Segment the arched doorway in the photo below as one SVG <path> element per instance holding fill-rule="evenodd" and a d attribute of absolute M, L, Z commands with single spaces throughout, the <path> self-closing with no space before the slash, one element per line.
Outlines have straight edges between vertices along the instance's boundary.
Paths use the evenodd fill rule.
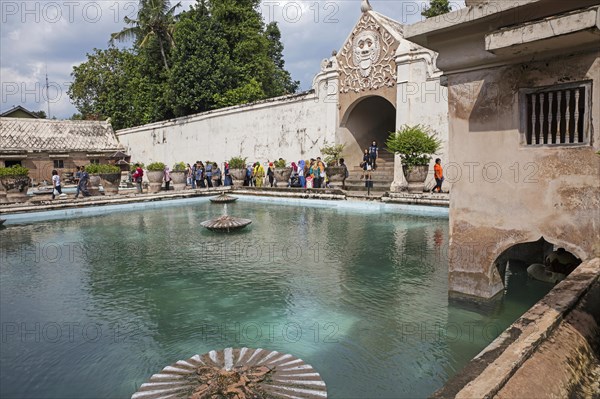
<path fill-rule="evenodd" d="M 393 104 L 383 97 L 379 96 L 368 96 L 357 100 L 349 107 L 341 120 L 340 129 L 340 142 L 346 143 L 345 154 L 348 159 L 346 163 L 353 164 L 358 164 L 362 158 L 362 151 L 369 146 L 373 140 L 377 141 L 378 145 L 381 149 L 380 156 L 389 158 L 393 160 L 393 156 L 382 149 L 390 133 L 396 129 L 396 110 Z"/>
<path fill-rule="evenodd" d="M 496 259 L 494 263 L 501 277 L 506 290 L 510 282 L 510 276 L 516 274 L 522 274 L 527 275 L 531 278 L 550 283 L 556 283 L 569 274 L 581 263 L 581 259 L 577 258 L 575 255 L 561 247 L 559 247 L 541 237 L 539 240 L 532 242 L 525 242 L 514 244 L 502 252 Z"/>

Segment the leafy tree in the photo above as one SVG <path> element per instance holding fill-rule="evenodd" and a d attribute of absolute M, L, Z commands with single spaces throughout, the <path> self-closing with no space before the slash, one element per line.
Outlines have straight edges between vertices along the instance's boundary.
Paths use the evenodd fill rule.
<path fill-rule="evenodd" d="M 265 97 L 264 92 L 262 88 L 256 79 L 252 78 L 249 82 L 243 85 L 227 91 L 223 95 L 217 94 L 215 96 L 215 101 L 218 107 L 224 107 L 247 103 L 249 103 Z"/>
<path fill-rule="evenodd" d="M 69 96 L 76 107 L 86 120 L 102 120 L 110 117 L 114 128 L 119 129 L 151 122 L 162 119 L 164 115 L 162 96 L 163 89 L 159 83 L 153 82 L 149 75 L 143 73 L 144 59 L 130 50 L 122 50 L 112 47 L 106 50 L 95 49 L 93 53 L 87 55 L 87 61 L 74 68 L 72 74 L 73 82 L 68 91 Z"/>
<path fill-rule="evenodd" d="M 204 2 L 199 2 L 188 11 L 181 13 L 173 36 L 178 44 L 173 50 L 172 55 L 173 66 L 170 71 L 167 88 L 167 95 L 175 116 L 181 116 L 206 111 L 217 107 L 215 96 L 220 95 L 233 88 L 234 72 L 234 67 L 227 52 L 222 51 L 228 44 L 218 25 L 210 16 L 207 6 Z"/>
<path fill-rule="evenodd" d="M 281 33 L 276 22 L 272 22 L 266 25 L 265 34 L 268 41 L 268 47 L 267 49 L 269 58 L 272 60 L 275 68 L 273 79 L 274 86 L 272 94 L 277 95 L 281 95 L 295 92 L 299 89 L 300 81 L 293 81 L 289 72 L 284 68 L 285 64 L 283 53 L 284 46 L 281 42 Z"/>
<path fill-rule="evenodd" d="M 136 45 L 142 48 L 147 44 L 150 39 L 154 37 L 159 45 L 161 55 L 165 69 L 169 69 L 167 58 L 168 49 L 174 44 L 173 34 L 174 26 L 174 14 L 177 7 L 181 6 L 181 1 L 171 8 L 169 0 L 140 0 L 139 5 L 138 18 L 134 20 L 126 16 L 124 20 L 130 27 L 125 28 L 119 32 L 111 34 L 110 44 L 114 44 L 114 40 L 121 41 L 129 40 L 133 38 L 136 40 Z"/>
<path fill-rule="evenodd" d="M 444 14 L 449 13 L 452 9 L 449 3 L 449 0 L 430 0 L 430 6 L 426 8 L 422 11 L 421 15 L 427 18 L 438 16 Z"/>
<path fill-rule="evenodd" d="M 73 69 L 73 83 L 68 92 L 82 119 L 112 119 L 113 126 L 118 129 L 238 104 L 251 102 L 296 91 L 298 87 L 284 67 L 281 33 L 275 22 L 265 26 L 259 10 L 260 0 L 200 0 L 187 11 L 175 16 L 174 12 L 180 3 L 171 8 L 168 0 L 140 0 L 140 9 L 136 20 L 125 18 L 128 27 L 111 35 L 111 44 L 116 40 L 135 39 L 133 48 L 122 50 L 111 46 L 105 50 L 94 49 L 85 62 Z"/>

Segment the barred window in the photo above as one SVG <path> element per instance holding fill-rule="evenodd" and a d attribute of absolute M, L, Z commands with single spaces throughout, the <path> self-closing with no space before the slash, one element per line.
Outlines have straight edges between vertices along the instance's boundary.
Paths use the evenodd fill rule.
<path fill-rule="evenodd" d="M 526 89 L 521 92 L 522 107 L 522 111 L 524 115 L 523 128 L 525 134 L 524 144 L 530 146 L 572 144 L 584 144 L 589 143 L 589 131 L 591 88 L 591 83 L 579 83 L 575 84 L 561 85 L 538 89 Z"/>
<path fill-rule="evenodd" d="M 64 160 L 55 160 L 57 159 L 53 160 L 53 167 L 56 169 L 64 168 Z"/>

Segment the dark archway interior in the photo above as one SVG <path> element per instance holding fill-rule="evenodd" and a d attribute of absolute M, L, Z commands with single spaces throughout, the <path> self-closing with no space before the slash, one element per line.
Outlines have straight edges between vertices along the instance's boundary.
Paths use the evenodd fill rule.
<path fill-rule="evenodd" d="M 507 249 L 498 256 L 495 262 L 495 264 L 504 283 L 505 281 L 507 265 L 510 264 L 511 269 L 514 268 L 520 268 L 527 269 L 527 267 L 533 264 L 546 264 L 548 256 L 554 252 L 554 245 L 541 237 L 538 241 L 521 243 L 516 244 Z M 567 250 L 566 252 L 570 254 Z"/>
<path fill-rule="evenodd" d="M 363 150 L 369 146 L 373 140 L 376 140 L 380 149 L 384 149 L 384 144 L 388 137 L 390 132 L 395 131 L 396 125 L 396 110 L 394 106 L 383 97 L 376 96 L 372 96 L 361 100 L 351 111 L 344 126 L 351 132 L 359 146 Z"/>

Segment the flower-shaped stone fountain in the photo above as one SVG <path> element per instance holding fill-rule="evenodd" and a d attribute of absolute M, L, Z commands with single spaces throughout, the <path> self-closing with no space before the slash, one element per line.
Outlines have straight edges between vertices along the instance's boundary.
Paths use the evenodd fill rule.
<path fill-rule="evenodd" d="M 132 395 L 132 399 L 186 398 L 191 399 L 211 399 L 215 398 L 238 399 L 317 398 L 327 398 L 326 386 L 319 374 L 309 365 L 292 355 L 261 349 L 244 348 L 227 348 L 221 351 L 214 351 L 201 355 L 196 355 L 186 360 L 181 360 L 165 368 L 159 373 L 153 375 L 147 383 L 142 384 L 139 390 Z"/>
<path fill-rule="evenodd" d="M 224 209 L 224 215 L 213 219 L 202 222 L 201 225 L 206 228 L 212 231 L 221 232 L 227 232 L 236 231 L 241 229 L 252 223 L 251 219 L 240 218 L 227 215 L 227 205 L 225 202 Z"/>

